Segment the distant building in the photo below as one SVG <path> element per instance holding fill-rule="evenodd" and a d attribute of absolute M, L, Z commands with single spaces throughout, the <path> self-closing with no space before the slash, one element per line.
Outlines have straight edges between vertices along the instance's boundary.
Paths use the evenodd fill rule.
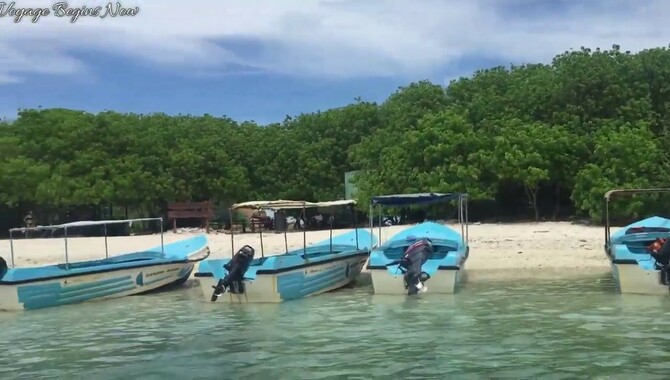
<path fill-rule="evenodd" d="M 356 195 L 357 189 L 355 185 L 352 181 L 355 174 L 360 172 L 360 170 L 356 171 L 345 172 L 344 174 L 345 192 L 345 199 L 354 199 Z"/>

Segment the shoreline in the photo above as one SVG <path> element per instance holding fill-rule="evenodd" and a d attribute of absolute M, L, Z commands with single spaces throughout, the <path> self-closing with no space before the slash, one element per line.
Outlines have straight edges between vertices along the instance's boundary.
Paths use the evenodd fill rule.
<path fill-rule="evenodd" d="M 465 266 L 471 280 L 483 280 L 501 278 L 560 278 L 573 276 L 577 273 L 609 272 L 609 262 L 602 249 L 604 227 L 588 226 L 566 222 L 534 222 L 530 223 L 509 223 L 469 224 L 470 255 Z M 63 238 L 40 238 L 32 239 L 14 238 L 16 267 L 38 266 L 65 262 L 65 252 Z M 100 259 L 105 255 L 104 237 L 68 237 L 68 255 L 70 261 L 78 261 Z M 109 256 L 160 246 L 160 234 L 108 238 Z M 222 258 L 231 257 L 231 234 L 213 232 L 208 235 L 211 252 L 210 258 Z M 266 255 L 282 254 L 285 250 L 284 233 L 263 232 L 263 249 Z M 236 249 L 247 243 L 258 250 L 260 242 L 258 233 L 234 234 Z M 176 233 L 169 231 L 164 233 L 163 238 L 165 244 L 202 232 L 181 230 Z M 303 246 L 303 235 L 300 230 L 286 233 L 289 250 Z M 307 231 L 307 245 L 328 238 L 330 230 Z M 411 225 L 382 227 L 382 241 Z M 0 255 L 10 264 L 10 239 L 1 239 L 0 244 Z M 334 236 L 354 230 L 350 228 L 333 230 Z M 460 232 L 460 227 L 454 223 L 446 224 Z M 378 228 L 374 228 L 373 233 L 377 236 Z"/>

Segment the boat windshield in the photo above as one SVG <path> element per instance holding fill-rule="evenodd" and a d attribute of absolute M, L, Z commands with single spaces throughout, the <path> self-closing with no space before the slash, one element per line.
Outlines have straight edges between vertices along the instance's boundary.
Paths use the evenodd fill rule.
<path fill-rule="evenodd" d="M 643 226 L 641 227 L 634 227 L 628 228 L 625 232 L 626 235 L 630 234 L 645 233 L 657 232 L 666 233 L 670 232 L 670 228 L 664 227 L 647 227 Z"/>

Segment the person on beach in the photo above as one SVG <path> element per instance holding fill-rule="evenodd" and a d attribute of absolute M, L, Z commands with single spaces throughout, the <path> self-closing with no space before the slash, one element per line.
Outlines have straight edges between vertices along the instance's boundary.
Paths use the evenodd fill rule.
<path fill-rule="evenodd" d="M 29 211 L 28 213 L 23 219 L 25 227 L 29 229 L 34 227 L 34 221 L 32 211 Z M 30 231 L 26 230 L 25 232 L 25 236 L 27 239 L 30 235 Z"/>
<path fill-rule="evenodd" d="M 23 220 L 27 228 L 33 228 L 34 226 L 33 214 L 32 211 L 29 211 L 27 215 L 25 216 Z"/>

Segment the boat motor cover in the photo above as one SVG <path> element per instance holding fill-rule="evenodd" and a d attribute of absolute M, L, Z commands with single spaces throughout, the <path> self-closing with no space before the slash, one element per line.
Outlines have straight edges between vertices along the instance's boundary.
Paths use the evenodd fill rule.
<path fill-rule="evenodd" d="M 652 256 L 662 267 L 667 267 L 670 263 L 670 239 L 658 238 L 648 247 L 650 251 Z"/>
<path fill-rule="evenodd" d="M 431 241 L 427 238 L 418 240 L 408 247 L 405 251 L 403 255 L 403 259 L 411 259 L 417 255 L 423 254 L 423 257 L 421 257 L 421 264 L 426 263 L 428 256 L 434 252 L 434 248 Z"/>
<path fill-rule="evenodd" d="M 0 257 L 0 279 L 2 279 L 7 272 L 8 271 L 8 267 L 7 263 L 4 258 Z"/>

